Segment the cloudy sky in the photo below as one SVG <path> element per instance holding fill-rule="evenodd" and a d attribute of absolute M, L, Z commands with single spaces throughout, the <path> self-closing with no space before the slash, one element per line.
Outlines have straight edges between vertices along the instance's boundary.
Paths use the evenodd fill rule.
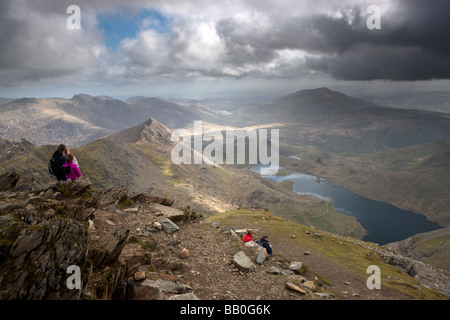
<path fill-rule="evenodd" d="M 79 93 L 125 98 L 135 95 L 196 98 L 231 94 L 272 95 L 285 94 L 302 89 L 326 86 L 345 92 L 392 90 L 450 90 L 450 1 L 446 0 L 225 0 L 218 1 L 142 0 L 0 0 L 0 97 L 69 97 Z M 380 17 L 381 29 L 370 29 L 367 25 L 368 20 L 373 22 L 374 12 L 366 11 L 372 4 L 381 9 Z M 67 22 L 75 22 L 72 10 L 67 14 L 67 8 L 75 4 L 80 10 L 81 29 L 68 28 Z"/>

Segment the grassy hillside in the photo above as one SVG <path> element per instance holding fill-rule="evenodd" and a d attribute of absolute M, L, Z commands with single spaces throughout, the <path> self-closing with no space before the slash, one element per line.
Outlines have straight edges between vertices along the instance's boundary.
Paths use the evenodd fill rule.
<path fill-rule="evenodd" d="M 359 238 L 363 236 L 365 231 L 356 219 L 337 212 L 330 203 L 314 197 L 292 193 L 290 182 L 278 183 L 261 177 L 246 166 L 225 165 L 221 166 L 197 165 L 173 165 L 170 156 L 170 148 L 144 141 L 133 143 L 114 142 L 108 139 L 101 139 L 71 150 L 78 160 L 81 173 L 89 178 L 95 188 L 106 188 L 116 186 L 125 186 L 132 192 L 150 192 L 154 195 L 174 200 L 174 206 L 182 208 L 188 206 L 205 216 L 238 208 L 242 206 L 269 209 L 277 212 L 288 219 L 308 225 L 313 225 L 329 231 Z M 56 148 L 53 146 L 33 147 L 29 152 L 0 162 L 0 173 L 15 169 L 25 176 L 34 176 L 36 186 L 56 181 L 47 171 L 47 162 Z"/>

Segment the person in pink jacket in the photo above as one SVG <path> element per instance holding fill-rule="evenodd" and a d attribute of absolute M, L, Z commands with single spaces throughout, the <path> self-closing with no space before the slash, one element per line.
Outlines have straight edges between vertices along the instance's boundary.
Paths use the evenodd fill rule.
<path fill-rule="evenodd" d="M 69 180 L 74 181 L 81 176 L 81 173 L 78 167 L 73 161 L 74 158 L 72 154 L 67 154 L 66 159 L 66 164 L 63 165 L 63 167 L 70 167 L 70 171 L 67 175 L 66 173 L 66 179 Z"/>

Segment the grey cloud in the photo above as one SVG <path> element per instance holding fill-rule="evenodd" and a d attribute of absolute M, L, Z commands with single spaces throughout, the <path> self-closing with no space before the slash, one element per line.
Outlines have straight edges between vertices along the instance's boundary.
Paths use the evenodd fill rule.
<path fill-rule="evenodd" d="M 346 80 L 364 80 L 387 79 L 397 81 L 423 80 L 436 79 L 446 79 L 450 78 L 450 62 L 448 58 L 444 56 L 435 55 L 426 50 L 419 48 L 403 48 L 379 47 L 368 45 L 362 45 L 353 50 L 342 55 L 331 57 L 307 58 L 307 64 L 310 69 L 330 74 L 337 79 Z"/>
<path fill-rule="evenodd" d="M 187 78 L 198 76 L 216 77 L 295 78 L 307 78 L 313 71 L 346 80 L 370 80 L 374 79 L 405 80 L 450 79 L 450 20 L 448 16 L 450 1 L 397 0 L 382 13 L 382 30 L 369 30 L 366 26 L 367 13 L 361 1 L 279 1 L 239 0 L 231 1 L 239 10 L 220 2 L 199 1 L 195 2 L 176 1 L 114 0 L 77 0 L 83 15 L 88 21 L 88 29 L 77 35 L 68 35 L 67 30 L 54 30 L 43 22 L 65 24 L 65 10 L 73 1 L 59 1 L 43 0 L 25 1 L 1 0 L 0 5 L 0 42 L 1 46 L 0 65 L 1 85 L 52 79 L 82 72 L 90 72 L 92 81 L 125 83 L 158 77 Z M 144 36 L 133 40 L 128 47 L 123 46 L 116 52 L 107 52 L 103 46 L 100 32 L 96 28 L 96 14 L 126 5 L 134 8 L 151 7 L 176 16 L 173 32 L 157 40 L 157 45 L 152 47 Z M 216 48 L 200 41 L 195 27 L 197 22 L 207 22 L 214 26 L 220 41 Z M 12 15 L 10 8 L 18 3 L 24 3 L 33 15 Z M 198 55 L 189 51 L 193 43 L 200 46 Z M 341 16 L 331 16 L 337 7 L 341 9 Z"/>
<path fill-rule="evenodd" d="M 379 79 L 412 81 L 417 80 L 442 79 L 450 79 L 450 20 L 447 15 L 450 10 L 450 1 L 438 0 L 431 2 L 416 0 L 402 0 L 397 11 L 382 16 L 382 30 L 370 30 L 364 27 L 365 21 L 359 11 L 357 18 L 358 22 L 351 29 L 349 25 L 345 26 L 344 19 L 337 20 L 322 16 L 314 18 L 309 25 L 313 27 L 318 33 L 311 42 L 302 42 L 306 49 L 319 51 L 323 56 L 307 59 L 308 66 L 312 69 L 330 74 L 338 79 L 351 80 L 368 80 Z"/>
<path fill-rule="evenodd" d="M 231 61 L 237 65 L 248 62 L 263 63 L 275 58 L 277 50 L 287 49 L 302 50 L 309 53 L 306 66 L 312 71 L 319 71 L 343 80 L 370 80 L 374 79 L 405 80 L 450 79 L 449 61 L 450 57 L 450 20 L 448 16 L 450 5 L 449 0 L 437 0 L 432 2 L 419 0 L 398 0 L 394 6 L 383 12 L 381 18 L 382 30 L 369 30 L 365 24 L 369 16 L 361 6 L 354 5 L 347 7 L 342 3 L 342 16 L 338 18 L 319 13 L 311 16 L 286 19 L 271 19 L 272 24 L 268 28 L 250 29 L 251 33 L 244 33 L 245 29 L 235 23 L 232 18 L 223 20 L 218 23 L 218 31 L 224 38 L 229 49 Z M 248 47 L 253 48 L 253 55 L 249 54 Z"/>

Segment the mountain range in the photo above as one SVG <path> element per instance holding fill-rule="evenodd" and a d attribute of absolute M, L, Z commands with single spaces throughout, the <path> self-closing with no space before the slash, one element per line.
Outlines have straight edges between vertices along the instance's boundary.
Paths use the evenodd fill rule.
<path fill-rule="evenodd" d="M 147 191 L 157 196 L 173 199 L 175 206 L 188 206 L 206 215 L 244 207 L 264 208 L 297 222 L 359 239 L 366 232 L 355 219 L 337 212 L 328 202 L 311 196 L 293 194 L 291 181 L 277 183 L 261 177 L 250 170 L 248 165 L 209 166 L 205 165 L 174 165 L 169 158 L 174 143 L 170 138 L 173 128 L 190 128 L 195 120 L 202 120 L 210 127 L 224 128 L 231 127 L 276 128 L 280 130 L 281 173 L 293 170 L 314 174 L 370 198 L 388 202 L 425 215 L 444 226 L 448 226 L 448 197 L 445 177 L 450 176 L 448 140 L 450 136 L 450 118 L 445 114 L 416 110 L 405 110 L 385 107 L 324 88 L 304 90 L 274 100 L 231 109 L 232 115 L 225 115 L 217 109 L 202 105 L 185 105 L 154 98 L 139 97 L 126 102 L 106 97 L 77 95 L 70 99 L 16 99 L 0 106 L 0 172 L 16 169 L 25 175 L 33 177 L 37 186 L 54 181 L 46 170 L 48 159 L 60 142 L 66 143 L 79 161 L 82 173 L 90 178 L 94 187 L 105 188 L 123 185 L 135 192 Z M 292 154 L 303 158 L 299 163 L 288 159 Z"/>
<path fill-rule="evenodd" d="M 8 139 L 22 138 L 36 145 L 64 143 L 69 146 L 79 146 L 94 140 L 140 124 L 151 116 L 164 123 L 172 129 L 185 127 L 195 120 L 203 118 L 214 117 L 214 112 L 206 115 L 200 110 L 185 108 L 173 103 L 154 98 L 145 98 L 134 103 L 130 103 L 107 97 L 94 97 L 79 93 L 70 99 L 54 98 L 44 98 L 40 99 L 32 98 L 17 99 L 0 105 L 0 137 Z"/>
<path fill-rule="evenodd" d="M 26 98 L 14 100 L 0 105 L 0 137 L 8 139 L 24 139 L 37 145 L 65 143 L 70 146 L 79 146 L 94 140 L 140 124 L 146 119 L 152 117 L 171 129 L 184 128 L 192 128 L 194 120 L 202 120 L 207 127 L 264 127 L 279 128 L 281 140 L 288 145 L 313 145 L 327 151 L 338 153 L 347 152 L 367 153 L 390 148 L 398 148 L 437 141 L 450 136 L 450 119 L 449 115 L 418 110 L 408 110 L 388 107 L 352 97 L 326 88 L 320 88 L 309 90 L 303 90 L 274 100 L 238 107 L 226 116 L 215 104 L 179 104 L 157 98 L 138 97 L 123 101 L 107 97 L 96 97 L 80 94 L 68 99 L 49 98 L 45 99 Z"/>
<path fill-rule="evenodd" d="M 367 153 L 390 148 L 398 148 L 437 141 L 450 136 L 450 118 L 446 114 L 442 114 L 418 110 L 409 110 L 394 108 L 390 108 L 363 100 L 350 97 L 344 94 L 324 88 L 309 90 L 303 90 L 280 98 L 275 100 L 240 108 L 235 114 L 261 125 L 271 126 L 280 129 L 280 139 L 288 145 L 312 145 L 331 152 L 338 153 L 348 152 Z"/>

